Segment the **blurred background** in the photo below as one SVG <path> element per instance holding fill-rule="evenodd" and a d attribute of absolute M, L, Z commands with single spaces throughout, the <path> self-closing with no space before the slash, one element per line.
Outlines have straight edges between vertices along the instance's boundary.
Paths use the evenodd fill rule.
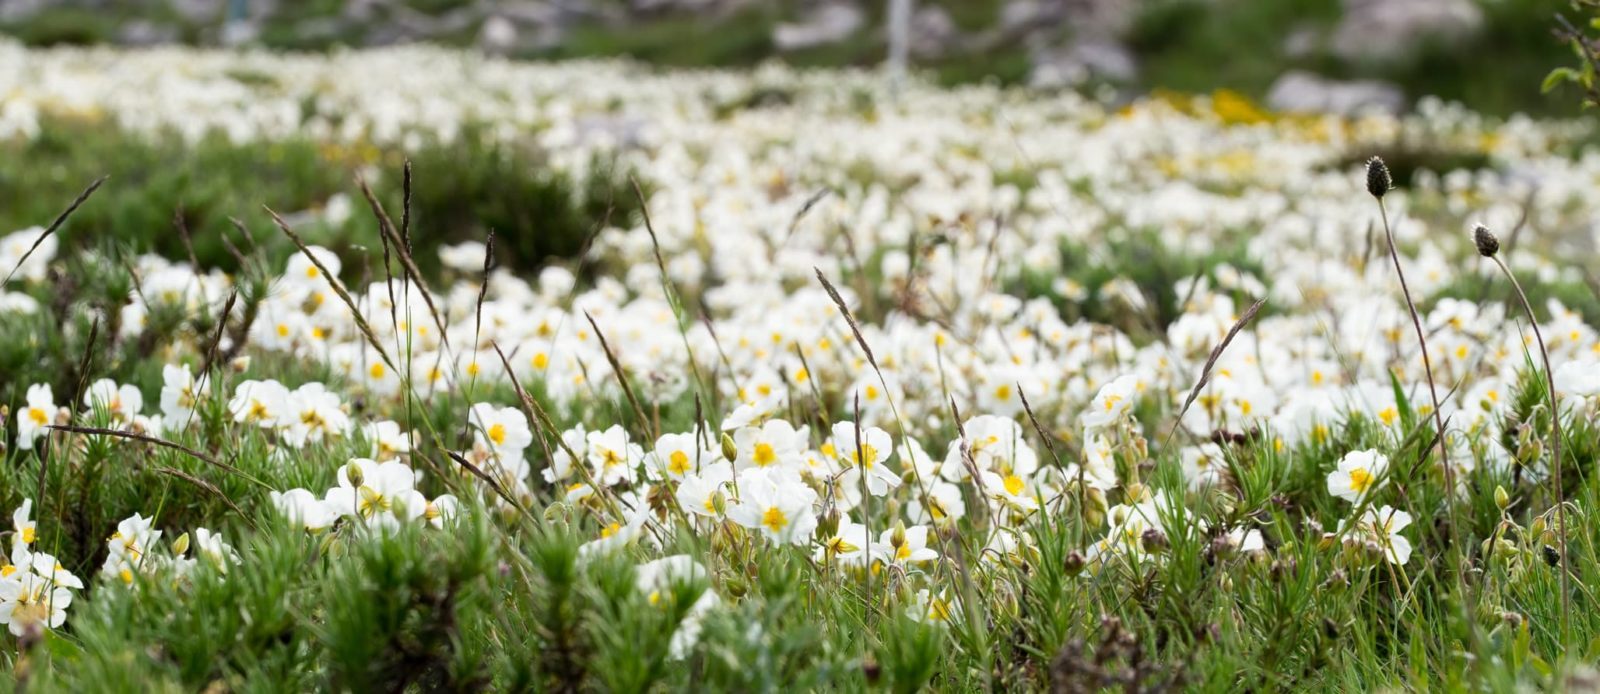
<path fill-rule="evenodd" d="M 1541 93 L 1540 83 L 1553 66 L 1572 61 L 1572 51 L 1555 33 L 1557 13 L 1572 13 L 1571 0 L 0 0 L 0 32 L 34 47 L 72 44 L 256 46 L 311 51 L 420 42 L 467 47 L 516 58 L 630 57 L 654 65 L 686 67 L 744 67 L 775 59 L 799 66 L 879 66 L 901 52 L 908 67 L 949 85 L 986 80 L 1045 88 L 1114 87 L 1131 96 L 1157 89 L 1196 92 L 1229 89 L 1276 110 L 1349 112 L 1364 108 L 1403 111 L 1423 95 L 1435 95 L 1490 114 L 1570 115 L 1581 103 L 1570 95 Z"/>

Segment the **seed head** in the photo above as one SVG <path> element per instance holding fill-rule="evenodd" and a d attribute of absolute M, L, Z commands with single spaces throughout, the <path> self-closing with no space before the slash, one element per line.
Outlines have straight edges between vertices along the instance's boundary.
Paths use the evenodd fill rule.
<path fill-rule="evenodd" d="M 1480 224 L 1473 229 L 1473 240 L 1479 253 L 1484 257 L 1491 258 L 1495 257 L 1498 252 L 1500 245 L 1497 236 L 1485 226 Z"/>
<path fill-rule="evenodd" d="M 1367 188 L 1370 194 L 1377 198 L 1382 198 L 1393 186 L 1392 177 L 1388 167 L 1380 157 L 1374 156 L 1367 161 Z"/>
<path fill-rule="evenodd" d="M 1141 543 L 1144 550 L 1151 553 L 1160 553 L 1165 551 L 1170 545 L 1168 537 L 1160 529 L 1154 528 L 1148 528 L 1141 534 Z"/>
<path fill-rule="evenodd" d="M 1067 555 L 1064 561 L 1064 567 L 1065 571 L 1068 576 L 1075 576 L 1082 572 L 1087 563 L 1086 559 L 1079 551 L 1073 551 Z"/>
<path fill-rule="evenodd" d="M 1550 545 L 1543 546 L 1543 557 L 1548 566 L 1554 567 L 1559 566 L 1561 562 L 1561 555 L 1558 549 Z"/>

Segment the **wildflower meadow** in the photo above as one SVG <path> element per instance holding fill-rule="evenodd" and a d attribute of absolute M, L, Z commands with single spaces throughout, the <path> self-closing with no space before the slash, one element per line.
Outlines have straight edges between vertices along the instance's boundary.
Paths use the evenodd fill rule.
<path fill-rule="evenodd" d="M 1400 114 L 1288 112 L 1227 89 L 1137 95 L 935 82 L 863 69 L 664 69 L 627 61 L 524 62 L 420 44 L 299 54 L 254 49 L 32 47 L 0 41 L 0 513 L 0 691 L 1425 691 L 1597 690 L 1600 676 L 1600 141 L 1586 117 L 1499 116 L 1429 97 Z"/>

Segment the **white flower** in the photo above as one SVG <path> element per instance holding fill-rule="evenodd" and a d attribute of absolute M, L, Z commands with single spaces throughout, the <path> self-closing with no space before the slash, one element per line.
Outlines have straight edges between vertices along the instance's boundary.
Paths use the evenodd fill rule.
<path fill-rule="evenodd" d="M 1228 532 L 1226 536 L 1228 544 L 1237 551 L 1245 553 L 1257 553 L 1265 551 L 1264 539 L 1260 531 L 1255 529 L 1236 528 Z"/>
<path fill-rule="evenodd" d="M 0 624 L 6 624 L 11 635 L 20 637 L 33 627 L 56 629 L 65 624 L 66 610 L 71 604 L 73 596 L 67 588 L 58 585 L 44 577 L 28 572 L 0 581 Z"/>
<path fill-rule="evenodd" d="M 482 272 L 487 251 L 485 243 L 474 241 L 467 241 L 456 245 L 442 245 L 439 249 L 440 260 L 442 265 L 456 271 L 469 273 Z"/>
<path fill-rule="evenodd" d="M 273 490 L 269 495 L 272 503 L 290 522 L 301 526 L 308 531 L 319 531 L 332 525 L 341 514 L 306 489 L 293 489 L 282 493 Z"/>
<path fill-rule="evenodd" d="M 1197 446 L 1185 447 L 1180 452 L 1180 461 L 1184 475 L 1192 489 L 1199 489 L 1216 484 L 1222 480 L 1228 464 L 1224 452 L 1220 446 L 1214 443 L 1206 442 Z"/>
<path fill-rule="evenodd" d="M 727 513 L 729 519 L 742 526 L 758 531 L 773 542 L 803 545 L 809 542 L 817 523 L 813 505 L 817 497 L 816 492 L 804 484 L 797 473 L 782 468 L 771 467 L 752 469 L 741 473 L 736 480 L 739 496 L 736 504 L 731 504 Z"/>
<path fill-rule="evenodd" d="M 653 470 L 660 475 L 676 480 L 680 480 L 701 466 L 714 460 L 721 460 L 720 455 L 707 451 L 702 451 L 694 433 L 668 433 L 659 437 L 649 458 Z"/>
<path fill-rule="evenodd" d="M 12 514 L 13 530 L 13 546 L 21 545 L 25 547 L 35 542 L 36 538 L 36 523 L 31 518 L 31 510 L 34 501 L 28 497 Z"/>
<path fill-rule="evenodd" d="M 835 533 L 822 541 L 815 551 L 814 558 L 819 563 L 833 562 L 843 566 L 867 566 L 873 561 L 882 559 L 886 553 L 886 547 L 871 541 L 869 529 L 864 525 L 851 521 L 848 516 L 843 516 Z"/>
<path fill-rule="evenodd" d="M 1382 485 L 1389 461 L 1384 455 L 1372 449 L 1350 452 L 1340 459 L 1335 470 L 1328 475 L 1327 486 L 1329 494 L 1356 504 L 1366 494 Z"/>
<path fill-rule="evenodd" d="M 1581 399 L 1600 396 L 1600 359 L 1568 361 L 1555 369 L 1552 375 L 1558 393 L 1573 396 Z"/>
<path fill-rule="evenodd" d="M 132 423 L 141 412 L 143 403 L 142 394 L 135 385 L 119 385 L 110 379 L 100 379 L 90 385 L 84 394 L 83 404 L 95 411 L 103 411 L 110 416 L 113 422 L 124 424 Z"/>
<path fill-rule="evenodd" d="M 233 398 L 229 401 L 229 409 L 236 423 L 250 423 L 269 429 L 279 426 L 281 421 L 286 424 L 290 415 L 290 394 L 286 387 L 274 380 L 259 381 L 255 380 L 246 380 L 236 385 Z"/>
<path fill-rule="evenodd" d="M 210 561 L 222 571 L 226 572 L 229 565 L 239 563 L 240 559 L 231 546 L 224 540 L 220 534 L 214 533 L 205 527 L 198 527 L 194 533 L 194 547 L 197 556 L 203 557 Z"/>
<path fill-rule="evenodd" d="M 891 562 L 898 564 L 913 564 L 931 561 L 939 557 L 938 552 L 927 546 L 929 529 L 925 526 L 916 525 L 910 527 L 885 529 L 880 535 L 879 542 L 886 550 L 886 555 Z"/>
<path fill-rule="evenodd" d="M 1111 426 L 1121 421 L 1129 415 L 1139 390 L 1139 377 L 1130 374 L 1122 376 L 1102 387 L 1088 407 L 1080 416 L 1080 423 L 1086 429 L 1098 429 Z"/>
<path fill-rule="evenodd" d="M 442 528 L 448 523 L 454 520 L 459 510 L 459 501 L 454 495 L 444 494 L 428 503 L 422 517 L 436 528 Z"/>
<path fill-rule="evenodd" d="M 670 600 L 682 600 L 679 590 L 708 583 L 709 574 L 703 566 L 687 555 L 677 555 L 662 558 L 640 565 L 635 572 L 635 582 L 639 591 L 645 594 L 650 605 L 662 605 Z M 677 625 L 669 645 L 669 656 L 674 659 L 682 659 L 698 641 L 704 617 L 720 604 L 719 597 L 707 586 L 698 596 Z"/>
<path fill-rule="evenodd" d="M 17 447 L 23 450 L 31 450 L 36 439 L 47 435 L 48 431 L 46 427 L 54 423 L 59 408 L 54 404 L 50 384 L 36 384 L 29 387 L 26 396 L 26 405 L 17 412 Z"/>
<path fill-rule="evenodd" d="M 733 435 L 738 454 L 735 464 L 739 470 L 755 467 L 780 466 L 798 470 L 803 464 L 801 456 L 804 449 L 807 433 L 804 428 L 796 430 L 788 421 L 773 419 L 766 422 L 759 427 L 749 426 L 738 428 Z"/>
<path fill-rule="evenodd" d="M 362 425 L 363 436 L 369 444 L 369 455 L 372 459 L 382 462 L 399 458 L 410 454 L 413 443 L 413 434 L 403 431 L 398 423 L 390 420 L 384 420 Z"/>
<path fill-rule="evenodd" d="M 1395 565 L 1403 565 L 1408 562 L 1413 549 L 1407 537 L 1399 535 L 1400 531 L 1409 526 L 1414 521 L 1410 514 L 1386 505 L 1378 509 L 1368 509 L 1356 523 L 1356 525 L 1347 536 L 1347 542 L 1370 542 L 1380 548 L 1387 560 Z"/>
<path fill-rule="evenodd" d="M 893 452 L 892 439 L 887 432 L 876 427 L 858 427 L 853 422 L 841 421 L 832 426 L 832 441 L 836 456 L 847 469 L 840 477 L 839 483 L 843 488 L 854 489 L 858 487 L 864 474 L 869 493 L 875 496 L 882 496 L 901 484 L 900 475 L 884 463 Z"/>
<path fill-rule="evenodd" d="M 303 253 L 296 253 L 288 258 L 286 271 L 282 278 L 287 282 L 317 289 L 327 286 L 328 278 L 324 277 L 318 267 Z M 342 264 L 338 256 L 327 248 L 313 245 L 307 249 L 329 272 L 336 275 L 342 270 Z"/>
<path fill-rule="evenodd" d="M 966 511 L 965 501 L 960 487 L 955 484 L 936 479 L 923 482 L 928 485 L 927 496 L 921 498 L 922 503 L 908 506 L 908 514 L 912 520 L 919 522 L 931 521 L 936 524 L 944 524 L 964 518 Z"/>
<path fill-rule="evenodd" d="M 180 366 L 169 364 L 163 366 L 163 385 L 160 396 L 160 405 L 163 418 L 176 429 L 185 428 L 191 420 L 199 399 L 209 391 L 209 379 L 203 375 L 197 380 L 187 364 Z"/>
<path fill-rule="evenodd" d="M 12 233 L 0 238 L 0 282 L 9 276 L 35 282 L 45 279 L 49 262 L 55 257 L 60 241 L 56 235 L 44 236 L 46 228 L 35 226 Z"/>
<path fill-rule="evenodd" d="M 699 472 L 686 474 L 679 484 L 675 495 L 679 505 L 685 512 L 712 518 L 717 517 L 716 496 L 733 478 L 733 469 L 730 463 L 718 459 L 718 462 L 704 465 Z"/>
<path fill-rule="evenodd" d="M 533 443 L 533 436 L 526 415 L 517 409 L 481 403 L 472 406 L 469 414 L 474 430 L 475 441 L 484 446 L 498 459 L 521 458 L 526 448 Z"/>
<path fill-rule="evenodd" d="M 327 437 L 344 435 L 349 431 L 351 424 L 350 418 L 344 411 L 338 395 L 328 390 L 323 384 L 312 382 L 297 388 L 289 397 L 289 421 L 283 430 L 285 443 L 298 449 L 308 443 L 322 442 Z"/>
<path fill-rule="evenodd" d="M 587 458 L 593 469 L 596 481 L 605 486 L 612 486 L 633 481 L 635 477 L 635 468 L 643 458 L 643 452 L 641 447 L 630 442 L 627 432 L 619 425 L 613 425 L 604 432 L 590 432 L 587 437 Z"/>
<path fill-rule="evenodd" d="M 117 530 L 107 540 L 107 558 L 101 570 L 102 575 L 121 579 L 124 583 L 131 583 L 135 574 L 153 566 L 146 563 L 163 532 L 152 527 L 153 519 L 136 514 L 118 523 Z"/>
<path fill-rule="evenodd" d="M 983 488 L 990 497 L 1017 511 L 1030 512 L 1037 509 L 1039 505 L 1036 491 L 1027 480 L 1016 474 L 1003 475 L 985 470 L 982 474 Z"/>
<path fill-rule="evenodd" d="M 416 474 L 409 466 L 395 461 L 380 463 L 367 459 L 355 459 L 338 470 L 339 486 L 328 491 L 325 498 L 326 505 L 333 511 L 342 515 L 361 518 L 381 526 L 393 526 L 402 521 L 418 518 L 426 513 L 428 502 L 415 488 Z M 359 472 L 360 480 L 352 480 L 352 472 Z"/>
<path fill-rule="evenodd" d="M 945 625 L 952 621 L 957 615 L 959 604 L 954 598 L 946 598 L 943 594 L 935 593 L 929 589 L 923 588 L 918 591 L 911 604 L 907 609 L 907 614 L 916 621 L 937 625 Z"/>
<path fill-rule="evenodd" d="M 647 509 L 637 509 L 625 513 L 625 517 L 622 521 L 609 523 L 601 529 L 600 537 L 580 546 L 578 558 L 580 563 L 585 562 L 597 555 L 607 554 L 632 544 L 641 536 L 649 513 Z"/>

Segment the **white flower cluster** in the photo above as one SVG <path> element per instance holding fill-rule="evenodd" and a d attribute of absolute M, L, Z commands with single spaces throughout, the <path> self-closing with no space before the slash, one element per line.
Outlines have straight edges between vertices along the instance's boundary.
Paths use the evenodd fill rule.
<path fill-rule="evenodd" d="M 64 624 L 76 590 L 84 588 L 82 580 L 63 568 L 54 555 L 36 550 L 37 526 L 31 518 L 33 500 L 27 499 L 12 515 L 12 535 L 9 557 L 0 561 L 0 625 L 5 625 L 13 636 L 22 636 L 32 629 L 56 629 Z"/>
<path fill-rule="evenodd" d="M 458 504 L 455 496 L 444 494 L 430 501 L 415 489 L 419 474 L 403 462 L 395 460 L 380 463 L 370 459 L 358 458 L 339 468 L 337 486 L 329 489 L 320 497 L 305 489 L 293 489 L 286 492 L 271 492 L 271 501 L 290 521 L 312 531 L 320 531 L 332 527 L 340 518 L 349 518 L 374 528 L 393 528 L 404 522 L 420 519 L 440 528 L 455 515 Z"/>
<path fill-rule="evenodd" d="M 492 124 L 486 138 L 536 141 L 560 170 L 579 175 L 599 156 L 648 180 L 650 220 L 600 230 L 586 258 L 593 282 L 555 265 L 525 277 L 501 268 L 482 276 L 480 245 L 446 247 L 440 257 L 457 281 L 431 288 L 379 278 L 338 297 L 339 257 L 319 246 L 289 260 L 261 304 L 241 349 L 326 366 L 333 378 L 292 389 L 270 379 L 237 383 L 227 412 L 291 452 L 365 431 L 373 452 L 340 468 L 337 487 L 272 496 L 292 522 L 320 531 L 343 519 L 383 527 L 449 518 L 455 498 L 424 499 L 407 458 L 417 439 L 392 420 L 356 421 L 347 402 L 390 414 L 403 397 L 460 396 L 470 407 L 471 448 L 457 453 L 519 501 L 550 497 L 594 511 L 603 521 L 583 556 L 664 542 L 676 531 L 746 534 L 777 551 L 806 551 L 823 566 L 925 578 L 958 520 L 983 519 L 980 564 L 1011 561 L 1034 551 L 1031 525 L 1043 515 L 1080 514 L 1093 533 L 1082 559 L 1096 569 L 1114 561 L 1159 561 L 1173 541 L 1211 533 L 1222 550 L 1253 555 L 1268 548 L 1257 527 L 1201 527 L 1188 511 L 1188 492 L 1232 491 L 1237 440 L 1257 440 L 1278 454 L 1335 444 L 1347 421 L 1362 419 L 1384 444 L 1343 454 L 1326 486 L 1351 509 L 1335 536 L 1407 564 L 1407 512 L 1371 504 L 1391 469 L 1380 449 L 1403 441 L 1407 407 L 1431 399 L 1410 316 L 1372 227 L 1377 210 L 1347 156 L 1386 143 L 1417 140 L 1486 156 L 1496 170 L 1421 173 L 1384 199 L 1412 294 L 1422 297 L 1432 364 L 1454 472 L 1519 465 L 1528 480 L 1547 475 L 1549 456 L 1517 460 L 1505 428 L 1534 346 L 1531 330 L 1497 301 L 1467 301 L 1455 289 L 1498 281 L 1459 229 L 1472 217 L 1506 228 L 1533 218 L 1544 242 L 1507 255 L 1513 269 L 1555 286 L 1583 281 L 1570 262 L 1597 241 L 1599 157 L 1550 154 L 1579 130 L 1570 124 L 1488 120 L 1430 101 L 1415 116 L 1346 118 L 1247 114 L 1210 99 L 1150 98 L 1118 110 L 1075 96 L 910 85 L 891 99 L 870 74 L 770 71 L 647 74 L 619 64 L 528 66 L 415 47 L 315 57 L 163 50 L 141 53 L 0 50 L 0 133 L 29 133 L 42 113 L 93 112 L 135 131 L 223 132 L 241 141 L 304 134 L 347 145 L 452 140 L 471 123 Z M 1600 410 L 1600 334 L 1573 308 L 1553 299 L 1539 306 L 1563 416 L 1593 419 Z M 670 429 L 589 421 L 556 433 L 479 393 L 513 383 L 535 386 L 565 416 L 595 402 L 702 403 L 705 423 Z M 232 279 L 149 256 L 133 264 L 143 290 L 130 297 L 119 324 L 134 336 L 154 307 L 219 311 Z M 167 367 L 159 415 L 145 415 L 137 389 L 96 382 L 82 403 L 116 426 L 155 432 L 181 430 L 210 389 L 186 369 Z M 73 414 L 37 385 L 16 415 L 19 447 L 27 448 Z M 1157 490 L 1147 466 L 1167 452 L 1146 423 L 1179 411 L 1176 455 L 1187 489 Z M 931 579 L 914 585 L 913 615 L 938 621 L 960 617 L 962 605 Z M 758 88 L 790 95 L 772 108 L 725 109 Z M 4 239 L 0 269 L 34 238 L 29 231 Z M 1246 330 L 1230 332 L 1256 299 L 1268 301 Z M 30 257 L 18 277 L 36 282 L 47 268 Z M 703 320 L 685 320 L 683 296 L 704 307 Z M 237 74 L 272 75 L 270 87 L 245 83 Z M 0 293 L 0 313 L 27 303 Z M 1036 449 L 1041 432 L 1062 450 Z M 1194 262 L 1162 268 L 1164 256 Z"/>

